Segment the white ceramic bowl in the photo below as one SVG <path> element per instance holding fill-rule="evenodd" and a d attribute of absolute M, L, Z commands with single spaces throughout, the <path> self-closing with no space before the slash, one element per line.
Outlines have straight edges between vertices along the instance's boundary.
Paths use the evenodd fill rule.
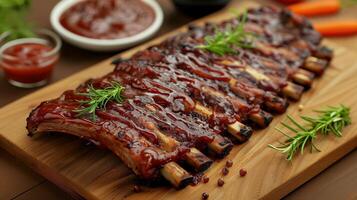
<path fill-rule="evenodd" d="M 72 6 L 80 1 L 86 1 L 84 0 L 62 0 L 52 10 L 50 18 L 51 24 L 55 31 L 66 41 L 71 44 L 79 47 L 84 49 L 96 51 L 112 51 L 119 50 L 133 46 L 148 39 L 154 35 L 158 31 L 161 26 L 163 22 L 163 13 L 162 9 L 158 3 L 154 0 L 141 0 L 148 5 L 154 10 L 155 14 L 155 19 L 153 23 L 149 27 L 143 31 L 135 35 L 123 38 L 117 39 L 95 39 L 82 36 L 76 34 L 71 32 L 62 26 L 59 20 L 63 12 L 70 8 Z"/>

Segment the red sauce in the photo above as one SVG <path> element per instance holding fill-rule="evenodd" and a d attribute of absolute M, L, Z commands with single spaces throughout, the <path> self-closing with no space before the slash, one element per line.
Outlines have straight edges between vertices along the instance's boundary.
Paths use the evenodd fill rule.
<path fill-rule="evenodd" d="M 123 38 L 137 34 L 148 28 L 153 22 L 155 18 L 155 14 L 153 9 L 145 3 L 140 0 L 86 0 L 76 4 L 63 13 L 60 19 L 62 26 L 74 33 L 82 36 L 97 39 L 114 39 Z"/>
<path fill-rule="evenodd" d="M 6 77 L 10 80 L 16 81 L 22 83 L 36 83 L 45 80 L 49 78 L 53 70 L 53 68 L 58 59 L 58 55 L 47 56 L 46 54 L 52 50 L 52 47 L 43 44 L 33 43 L 26 43 L 22 44 L 18 44 L 10 47 L 4 50 L 1 62 L 1 66 L 3 67 Z"/>

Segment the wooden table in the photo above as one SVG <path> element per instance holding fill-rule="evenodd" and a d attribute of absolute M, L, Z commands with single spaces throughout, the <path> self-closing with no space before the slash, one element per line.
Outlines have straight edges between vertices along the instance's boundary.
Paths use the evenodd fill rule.
<path fill-rule="evenodd" d="M 9 154 L 0 148 L 0 199 L 24 199 L 28 200 L 35 199 L 73 199 L 55 186 L 33 172 L 24 165 Z M 355 150 L 323 172 L 288 195 L 285 199 L 357 199 L 357 193 L 356 189 L 357 181 L 357 150 Z M 52 82 L 56 81 L 92 65 L 99 61 L 114 55 L 116 53 L 96 53 L 85 51 L 69 45 L 64 44 L 62 51 L 62 57 L 55 71 Z M 194 19 L 175 10 L 169 0 L 159 0 L 165 12 L 165 22 L 159 33 L 160 34 L 167 32 L 179 26 L 187 23 Z M 53 6 L 59 0 L 33 0 L 33 3 L 30 14 L 30 21 L 35 21 L 40 27 L 49 27 L 48 15 Z M 34 91 L 36 89 L 28 90 L 16 88 L 8 84 L 3 77 L 3 73 L 0 71 L 0 107 L 4 105 Z M 338 38 L 332 40 L 357 52 L 357 37 L 349 37 L 347 38 Z M 357 6 L 346 9 L 337 16 L 313 19 L 315 20 L 326 20 L 345 17 L 356 18 Z M 255 0 L 261 3 L 273 3 L 267 0 Z"/>

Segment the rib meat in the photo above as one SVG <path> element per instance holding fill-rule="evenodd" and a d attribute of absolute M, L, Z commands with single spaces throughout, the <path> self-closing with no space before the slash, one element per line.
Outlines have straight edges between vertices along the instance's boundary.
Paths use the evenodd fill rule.
<path fill-rule="evenodd" d="M 220 56 L 197 47 L 205 42 L 204 38 L 218 31 L 239 25 L 241 17 L 230 19 L 217 24 L 207 23 L 203 26 L 190 26 L 188 31 L 177 35 L 137 53 L 128 59 L 114 60 L 115 70 L 103 77 L 89 80 L 74 90 L 65 91 L 59 98 L 44 102 L 31 112 L 27 120 L 27 129 L 31 135 L 47 132 L 59 132 L 73 135 L 93 141 L 97 144 L 109 149 L 139 176 L 145 179 L 152 180 L 163 176 L 177 187 L 182 187 L 192 182 L 192 176 L 177 163 L 187 162 L 197 171 L 206 170 L 213 161 L 201 152 L 210 152 L 217 156 L 226 156 L 235 142 L 244 142 L 250 137 L 253 127 L 267 127 L 271 121 L 274 113 L 284 113 L 289 103 L 288 99 L 298 100 L 303 90 L 309 87 L 314 76 L 321 74 L 332 58 L 332 52 L 328 48 L 320 46 L 321 37 L 312 27 L 309 21 L 286 10 L 282 10 L 272 7 L 263 7 L 248 10 L 245 29 L 257 35 L 254 47 L 246 49 L 236 47 L 236 53 Z M 77 110 L 84 107 L 80 102 L 88 99 L 82 93 L 88 92 L 89 87 L 100 88 L 107 88 L 113 82 L 118 82 L 125 87 L 123 103 L 108 102 L 105 109 L 97 109 L 94 118 L 90 115 L 78 116 Z"/>

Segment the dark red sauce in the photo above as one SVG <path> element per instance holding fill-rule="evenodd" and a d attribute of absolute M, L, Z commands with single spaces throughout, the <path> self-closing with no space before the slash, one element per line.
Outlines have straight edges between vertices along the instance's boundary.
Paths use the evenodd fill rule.
<path fill-rule="evenodd" d="M 53 70 L 53 68 L 58 59 L 58 54 L 50 56 L 46 55 L 48 53 L 52 50 L 52 47 L 43 44 L 33 43 L 25 43 L 23 44 L 18 44 L 10 47 L 4 50 L 1 62 L 1 64 L 8 79 L 22 83 L 36 83 L 45 80 L 49 78 Z"/>
<path fill-rule="evenodd" d="M 63 13 L 59 20 L 62 26 L 74 33 L 85 37 L 97 39 L 115 39 L 128 37 L 139 33 L 146 29 L 154 22 L 155 14 L 153 9 L 145 3 L 140 0 L 85 0 L 76 4 Z"/>

